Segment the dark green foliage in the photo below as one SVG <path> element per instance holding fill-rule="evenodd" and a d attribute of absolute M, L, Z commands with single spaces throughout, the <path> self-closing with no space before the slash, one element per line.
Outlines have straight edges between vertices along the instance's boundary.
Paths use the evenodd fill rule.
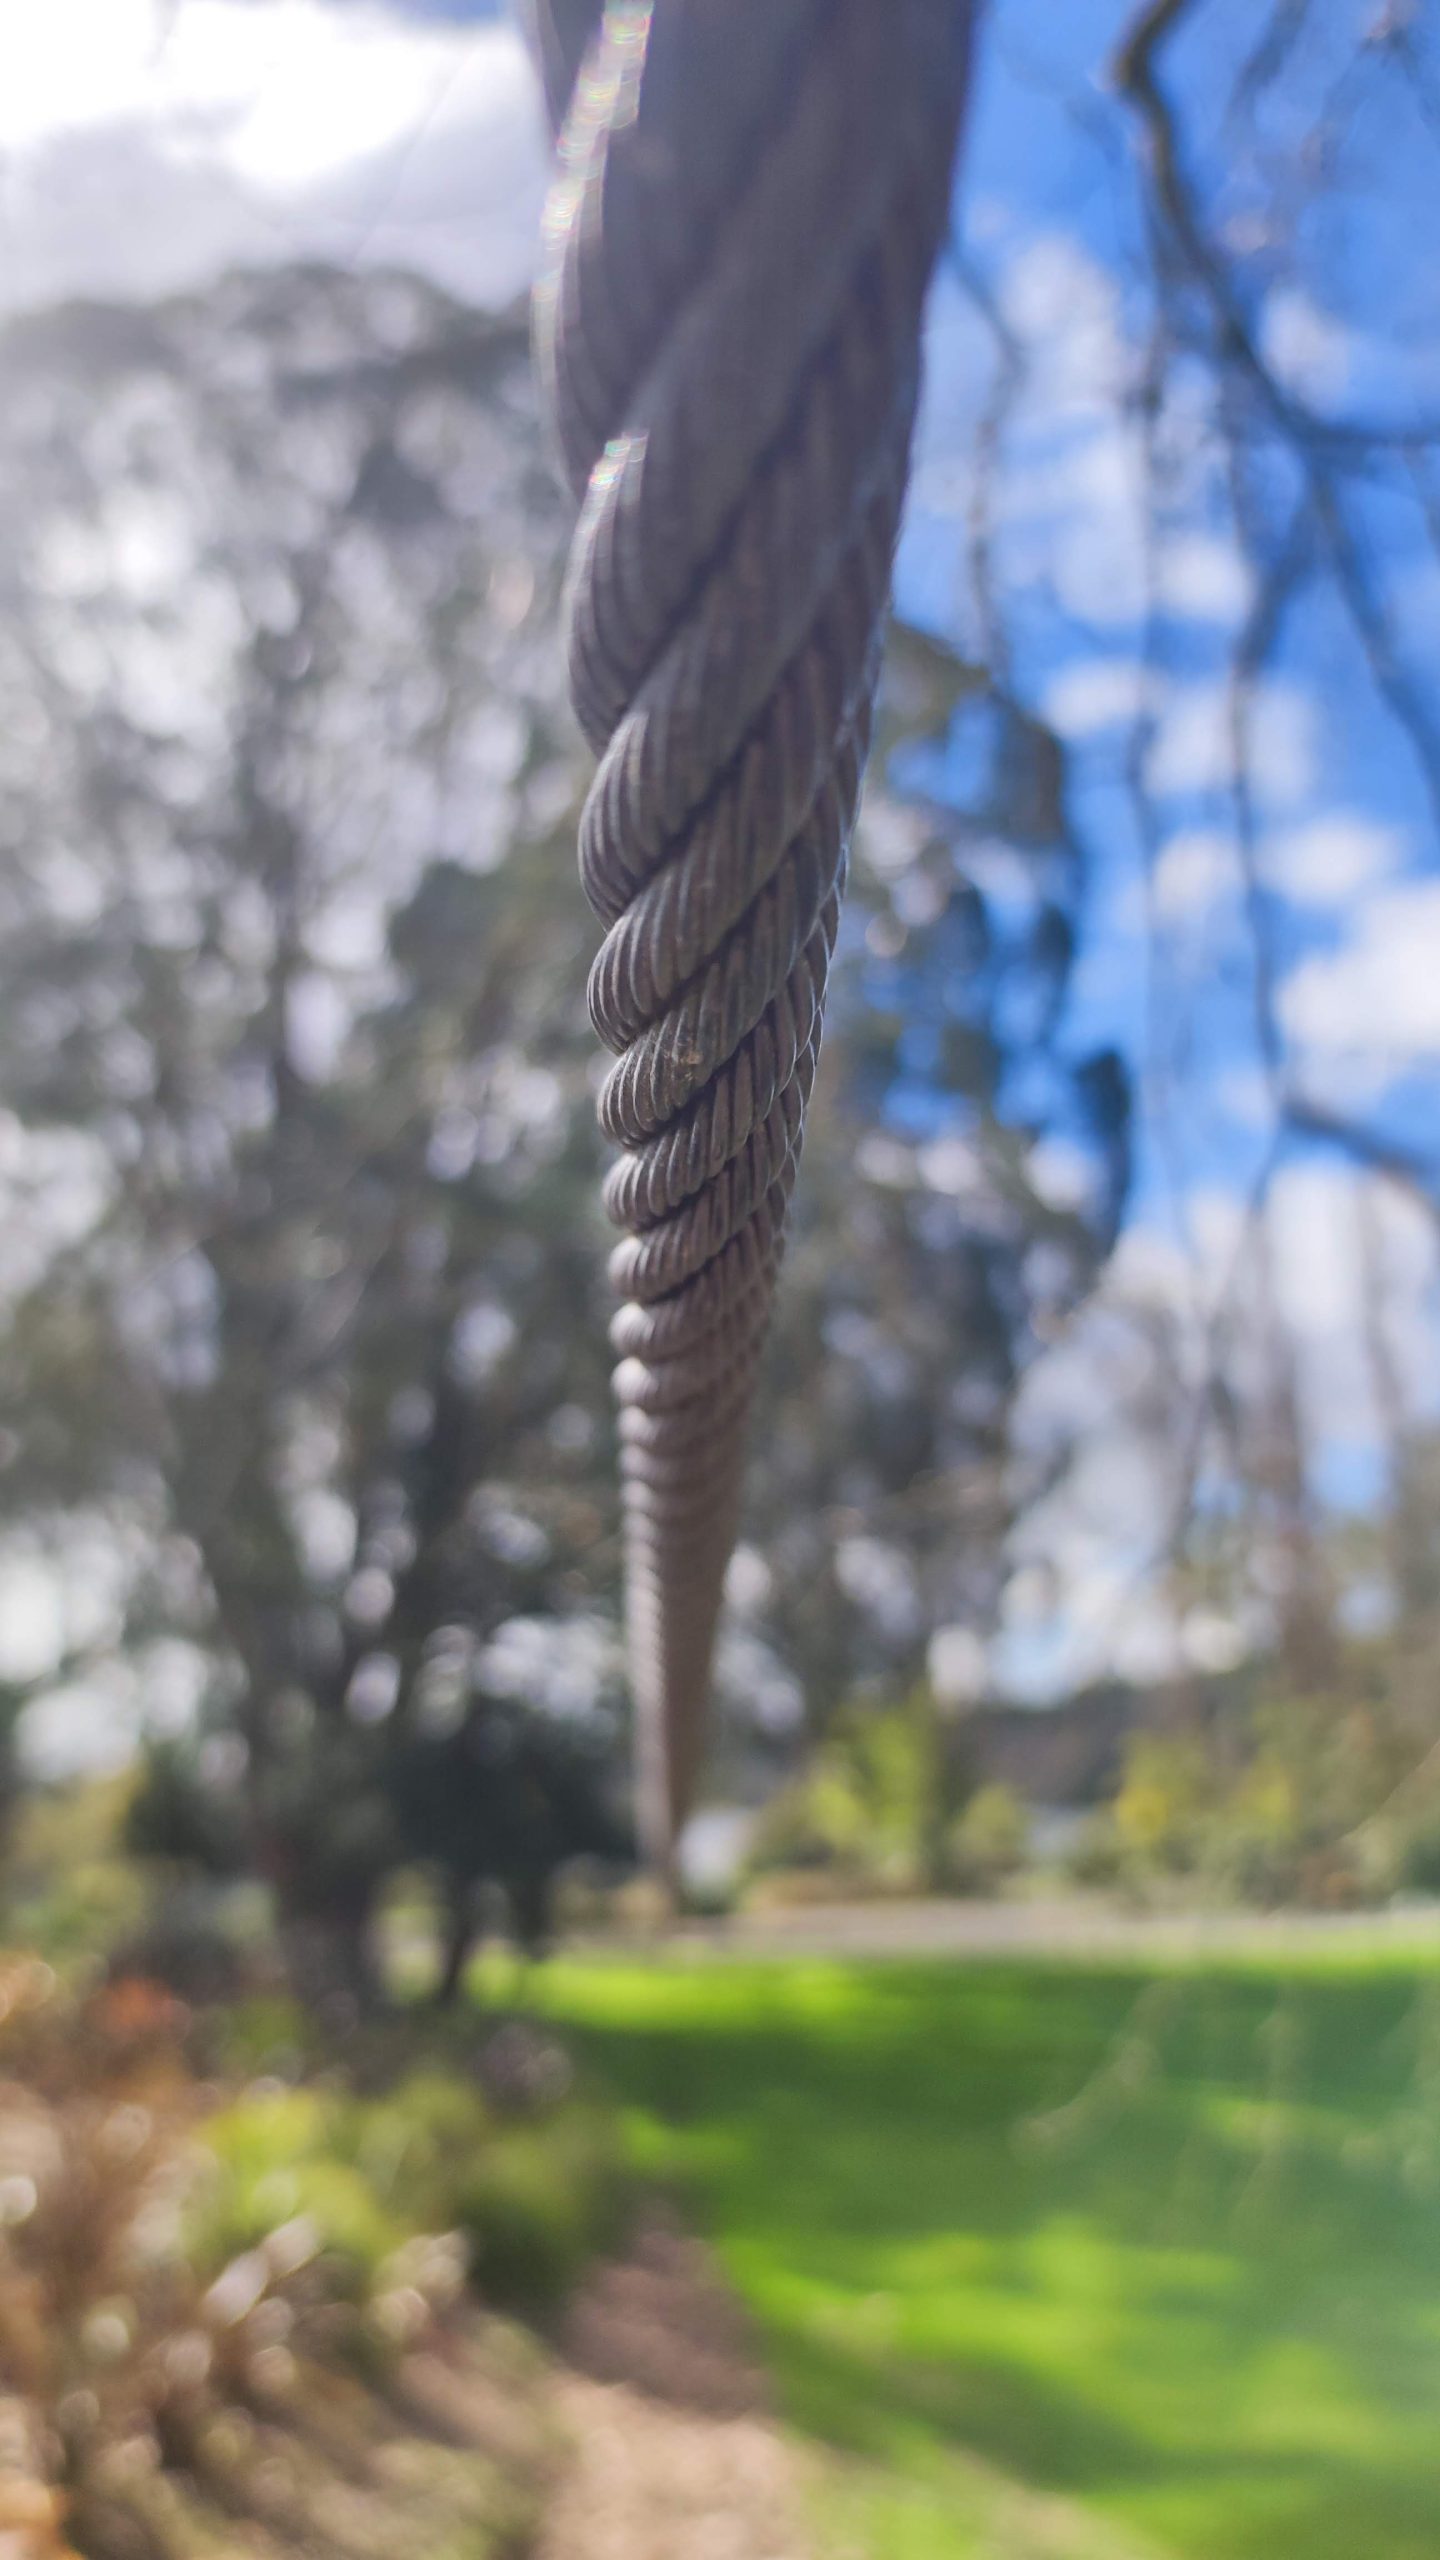
<path fill-rule="evenodd" d="M 400 1738 L 387 1764 L 387 1788 L 401 1855 L 439 1870 L 446 1891 L 448 1935 L 442 1993 L 456 1993 L 477 1918 L 479 1888 L 497 1884 L 506 1896 L 517 1942 L 532 1955 L 544 1952 L 552 1937 L 554 1884 L 565 1865 L 585 1858 L 622 1871 L 635 1863 L 635 1844 L 607 1737 L 497 1701 L 486 1701 L 454 1735 Z"/>
<path fill-rule="evenodd" d="M 451 2197 L 452 2219 L 467 2243 L 474 2282 L 484 2298 L 504 2308 L 535 2314 L 556 2310 L 596 2250 L 619 2241 L 627 2188 L 617 2161 L 615 2131 L 612 2120 L 574 2100 L 551 2125 L 527 2123 L 496 2133 L 473 2150 Z"/>
<path fill-rule="evenodd" d="M 146 1754 L 139 1781 L 126 1810 L 123 1839 L 129 1854 L 193 1870 L 210 1880 L 222 1880 L 244 1872 L 247 1846 L 243 1819 L 233 1791 L 204 1783 L 194 1752 L 174 1742 L 155 1746 Z"/>

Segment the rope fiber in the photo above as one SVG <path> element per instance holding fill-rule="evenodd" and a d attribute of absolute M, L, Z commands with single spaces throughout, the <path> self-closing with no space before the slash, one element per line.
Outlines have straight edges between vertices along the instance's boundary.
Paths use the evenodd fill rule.
<path fill-rule="evenodd" d="M 567 589 L 569 673 L 576 713 L 599 762 L 580 825 L 581 878 L 607 933 L 589 984 L 592 1021 L 616 1060 L 601 1093 L 600 1124 L 622 1150 L 605 1186 L 608 1211 L 625 1232 L 612 1258 L 627 1561 L 627 1607 L 643 1840 L 662 1869 L 695 1793 L 722 1585 L 737 1528 L 747 1422 L 785 1236 L 866 749 L 916 402 L 923 300 L 945 227 L 969 46 L 970 0 L 531 0 L 532 30 L 558 146 L 535 315 L 538 370 L 556 444 L 580 508 Z"/>

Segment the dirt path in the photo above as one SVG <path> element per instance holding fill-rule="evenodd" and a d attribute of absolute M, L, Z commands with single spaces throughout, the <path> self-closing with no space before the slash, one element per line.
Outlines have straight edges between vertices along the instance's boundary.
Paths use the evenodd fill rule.
<path fill-rule="evenodd" d="M 837 2458 L 815 2459 L 793 2446 L 774 2422 L 744 2316 L 705 2251 L 673 2222 L 655 2217 L 622 2261 L 605 2266 L 586 2286 L 572 2312 L 564 2342 L 567 2358 L 552 2386 L 552 2408 L 570 2451 L 531 2560 L 858 2560 L 878 2547 L 867 2530 L 855 2542 L 856 2500 L 874 2476 Z M 896 2521 L 912 2510 L 930 2548 L 939 2532 L 976 2560 L 1166 2560 L 1165 2554 L 1062 2498 L 1038 2494 L 956 2447 L 944 2482 L 894 2484 Z"/>
<path fill-rule="evenodd" d="M 719 2420 L 670 2408 L 625 2384 L 600 2384 L 574 2374 L 557 2386 L 557 2413 L 575 2438 L 576 2454 L 536 2550 L 535 2560 L 809 2560 L 790 2459 L 781 2437 L 761 2419 Z"/>
<path fill-rule="evenodd" d="M 556 2412 L 573 2450 L 533 2560 L 811 2560 L 794 2457 L 767 2410 L 764 2385 L 737 2307 L 715 2274 L 702 2247 L 669 2222 L 656 2218 L 641 2232 L 626 2259 L 603 2268 L 584 2290 L 572 2313 L 565 2341 L 568 2364 L 554 2385 Z"/>

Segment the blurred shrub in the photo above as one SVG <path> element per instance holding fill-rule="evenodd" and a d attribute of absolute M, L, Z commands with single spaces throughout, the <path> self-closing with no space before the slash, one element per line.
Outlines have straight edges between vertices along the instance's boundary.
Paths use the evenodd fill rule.
<path fill-rule="evenodd" d="M 1204 1876 L 1229 1899 L 1266 1905 L 1294 1898 L 1301 1888 L 1307 1846 L 1306 1825 L 1293 1771 L 1275 1751 L 1261 1750 L 1211 1808 L 1201 1829 L 1196 1862 Z"/>
<path fill-rule="evenodd" d="M 593 2253 L 617 2239 L 626 2199 L 613 2125 L 604 2111 L 576 2098 L 546 2123 L 510 2127 L 477 2148 L 456 2183 L 454 2220 L 468 2243 L 473 2278 L 483 2297 L 506 2309 L 548 2311 L 565 2295 Z"/>
<path fill-rule="evenodd" d="M 1440 1807 L 1424 1789 L 1417 1800 L 1402 1799 L 1362 1827 L 1355 1844 L 1363 1875 L 1373 1896 L 1440 1897 Z"/>
<path fill-rule="evenodd" d="M 147 1747 L 139 1764 L 126 1811 L 124 1844 L 133 1857 L 153 1860 L 214 1878 L 244 1874 L 247 1862 L 243 1819 L 235 1790 L 205 1783 L 195 1749 L 190 1743 L 158 1742 Z"/>
<path fill-rule="evenodd" d="M 1030 1822 L 1027 1808 L 1012 1789 L 994 1781 L 978 1788 L 950 1828 L 948 1865 L 952 1879 L 965 1890 L 982 1894 L 996 1891 L 1025 1865 L 1029 1850 Z"/>
<path fill-rule="evenodd" d="M 187 2003 L 216 2010 L 239 1997 L 246 1977 L 246 1956 L 232 1934 L 220 1926 L 208 1902 L 184 1891 L 162 1896 L 138 1927 L 115 1935 L 108 1948 L 107 1969 L 112 1977 L 140 1978 L 161 1983 Z"/>
<path fill-rule="evenodd" d="M 1063 1861 L 1063 1872 L 1072 1883 L 1086 1889 L 1103 1892 L 1121 1889 L 1131 1880 L 1131 1863 L 1115 1822 L 1112 1808 L 1106 1807 L 1094 1813 L 1086 1823 L 1073 1847 Z"/>
<path fill-rule="evenodd" d="M 947 1885 L 949 1846 L 963 1788 L 955 1728 L 941 1719 L 930 1691 L 923 1685 L 889 1706 L 855 1703 L 840 1716 L 800 1778 L 772 1801 L 758 1828 L 749 1863 L 753 1875 L 772 1875 L 807 1870 L 828 1876 L 839 1891 L 904 1892 Z"/>
<path fill-rule="evenodd" d="M 228 2264 L 262 2248 L 278 2229 L 302 2226 L 309 2255 L 325 2259 L 338 2290 L 348 2298 L 367 2299 L 384 2264 L 414 2227 L 386 2208 L 373 2184 L 341 2148 L 349 2102 L 320 2089 L 283 2089 L 260 2086 L 209 2119 L 203 2139 L 215 2162 L 215 2175 L 205 2180 L 188 2222 L 188 2252 L 201 2276 L 217 2277 Z"/>
<path fill-rule="evenodd" d="M 208 2040 L 211 2065 L 224 2078 L 245 2081 L 263 2077 L 290 2082 L 299 2077 L 313 2049 L 314 2037 L 308 2014 L 293 1994 L 277 1991 L 256 1991 L 222 2008 L 210 2024 Z"/>
<path fill-rule="evenodd" d="M 1401 1827 L 1389 1879 L 1393 1890 L 1440 1897 L 1440 1814 L 1432 1813 L 1425 1819 Z"/>
<path fill-rule="evenodd" d="M 1386 1810 L 1395 1791 L 1395 1756 L 1383 1724 L 1347 1695 L 1262 1695 L 1245 1718 L 1186 1733 L 1141 1732 L 1129 1743 L 1114 1803 L 1096 1815 L 1066 1866 L 1074 1882 L 1140 1896 L 1181 1892 L 1265 1907 L 1290 1902 L 1341 1909 L 1440 1882 L 1440 1808 L 1413 1803 L 1406 1812 Z"/>
<path fill-rule="evenodd" d="M 743 1875 L 723 1879 L 710 1877 L 696 1881 L 682 1881 L 677 1907 L 683 1917 L 699 1921 L 722 1922 L 733 1918 L 740 1906 L 743 1896 Z"/>
<path fill-rule="evenodd" d="M 0 2549 L 11 2550 L 4 2526 L 26 2525 L 22 2560 L 171 2560 L 202 2551 L 340 2549 L 321 2519 L 338 2486 L 363 2490 L 377 2552 L 405 2539 L 453 2559 L 529 2547 L 545 2450 L 532 2379 L 493 2343 L 498 2331 L 454 2317 L 465 2282 L 464 2240 L 421 2227 L 435 2204 L 453 2214 L 457 2180 L 500 2130 L 483 2093 L 444 2073 L 411 2073 L 379 2100 L 363 2099 L 338 2077 L 300 2088 L 260 2082 L 218 2111 L 186 2062 L 187 2009 L 164 1987 L 129 1976 L 78 2003 L 38 1959 L 0 1961 L 0 2395 L 0 2467 Z M 371 2466 L 372 2452 L 388 2443 L 405 2462 Z"/>
<path fill-rule="evenodd" d="M 590 2256 L 612 2236 L 624 2198 L 617 2129 L 608 2112 L 570 2089 L 568 2067 L 548 2095 L 530 2080 L 500 2104 L 475 2073 L 432 2064 L 405 2072 L 379 2094 L 362 2095 L 338 2080 L 290 2089 L 263 2081 L 207 2121 L 203 2135 L 215 2167 L 192 2218 L 191 2247 L 198 2263 L 211 2269 L 256 2248 L 279 2225 L 303 2224 L 349 2298 L 367 2298 L 399 2245 L 420 2233 L 454 2231 L 464 2238 L 473 2279 L 482 2296 L 499 2307 L 537 2313 L 550 2309 Z"/>
<path fill-rule="evenodd" d="M 1128 1746 L 1122 1781 L 1113 1806 L 1114 1827 L 1123 1851 L 1140 1864 L 1176 1873 L 1191 1872 L 1198 1863 L 1204 1819 L 1212 1804 L 1216 1785 L 1206 1752 L 1197 1740 L 1160 1734 L 1140 1734 Z"/>
<path fill-rule="evenodd" d="M 117 1943 L 143 1926 L 149 1903 L 148 1885 L 125 1854 L 124 1831 L 133 1785 L 131 1774 L 91 1782 L 34 1790 L 20 1801 L 7 1847 L 4 1871 L 4 1915 L 12 1937 L 70 1974 L 102 1964 Z"/>

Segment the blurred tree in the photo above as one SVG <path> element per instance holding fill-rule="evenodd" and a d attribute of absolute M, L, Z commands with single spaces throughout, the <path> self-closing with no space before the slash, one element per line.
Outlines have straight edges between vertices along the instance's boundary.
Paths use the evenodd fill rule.
<path fill-rule="evenodd" d="M 527 350 L 520 328 L 463 315 L 422 287 L 293 274 L 143 315 L 76 309 L 18 331 L 0 470 L 28 525 L 1 645 L 8 822 L 0 1075 L 13 1113 L 57 1169 L 37 1210 L 35 1283 L 16 1292 L 4 1370 L 16 1435 L 3 1493 L 12 1517 L 83 1504 L 133 1553 L 128 1630 L 186 1635 L 205 1678 L 204 1722 L 237 1735 L 251 1846 L 288 1919 L 333 1934 L 342 1971 L 364 1978 L 366 1922 L 391 1848 L 387 1766 L 392 1734 L 466 1716 L 473 1667 L 497 1626 L 540 1608 L 561 1627 L 605 1588 L 603 1333 L 583 985 L 589 935 L 573 867 L 574 756 L 560 722 L 555 636 L 558 505 L 529 428 Z"/>
<path fill-rule="evenodd" d="M 155 1767 L 135 1835 L 207 1859 L 242 1826 L 300 1967 L 365 1992 L 376 1897 L 395 1860 L 427 1858 L 445 1878 L 457 1970 L 480 1882 L 499 1876 L 534 1934 L 561 1850 L 614 1840 L 594 1756 L 616 1727 L 613 1477 L 592 1044 L 582 992 L 594 935 L 574 874 L 574 815 L 583 765 L 563 712 L 557 605 L 563 515 L 535 435 L 524 329 L 458 309 L 419 282 L 294 270 L 143 312 L 78 306 L 11 329 L 0 479 L 17 530 L 0 641 L 0 1077 L 12 1120 L 0 1521 L 90 1525 L 121 1563 L 114 1650 L 185 1663 L 194 1743 Z M 989 677 L 917 630 L 899 629 L 834 1003 L 828 1105 L 814 1125 L 753 1516 L 768 1575 L 730 1647 L 731 1734 L 747 1754 L 780 1696 L 821 1722 L 860 1675 L 910 1681 L 939 1618 L 984 1623 L 999 1586 L 1008 1408 L 1020 1369 L 1104 1253 L 1126 1180 L 1126 1086 L 1115 1061 L 1068 1053 L 1063 1006 L 1083 887 L 1059 744 Z"/>
<path fill-rule="evenodd" d="M 498 1885 L 505 1897 L 515 1938 L 530 1955 L 545 1952 L 554 1932 L 554 1886 L 564 1866 L 579 1859 L 601 1862 L 616 1871 L 632 1866 L 637 1855 L 632 1826 L 621 1806 L 613 1761 L 604 1735 L 516 1708 L 514 1701 L 483 1700 L 453 1735 L 412 1735 L 394 1754 L 391 1771 L 392 1804 L 400 1853 L 437 1870 L 443 1893 L 443 1952 L 436 1993 L 443 2004 L 455 2000 L 483 1920 L 485 1888 Z"/>

